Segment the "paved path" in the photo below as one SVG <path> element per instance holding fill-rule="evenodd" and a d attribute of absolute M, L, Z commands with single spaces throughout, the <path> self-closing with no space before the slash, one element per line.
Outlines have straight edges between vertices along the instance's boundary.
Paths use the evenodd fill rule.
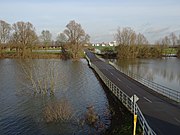
<path fill-rule="evenodd" d="M 90 58 L 91 62 L 97 66 L 101 72 L 117 86 L 122 90 L 130 97 L 135 94 L 139 97 L 139 101 L 137 103 L 139 107 L 143 113 L 145 118 L 152 129 L 159 135 L 180 135 L 180 103 L 170 102 L 170 100 L 163 99 L 161 95 L 160 95 L 154 92 L 152 92 L 152 90 L 145 86 L 134 80 L 117 70 L 112 66 L 100 60 L 92 53 L 87 51 L 86 53 L 89 58 Z"/>

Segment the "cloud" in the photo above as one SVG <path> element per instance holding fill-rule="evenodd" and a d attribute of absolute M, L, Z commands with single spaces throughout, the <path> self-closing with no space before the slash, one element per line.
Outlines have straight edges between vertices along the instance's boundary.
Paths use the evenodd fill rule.
<path fill-rule="evenodd" d="M 167 36 L 171 33 L 173 32 L 174 33 L 178 36 L 179 34 L 180 36 L 180 30 L 178 26 L 177 24 L 177 26 L 165 27 L 161 27 L 163 26 L 159 27 L 157 26 L 146 28 L 145 32 L 143 33 L 149 41 L 151 43 L 153 43 L 160 39 L 161 39 L 166 36 Z"/>
<path fill-rule="evenodd" d="M 170 27 L 156 28 L 158 27 L 149 27 L 151 28 L 147 28 L 144 33 L 153 34 L 158 34 L 166 32 L 170 30 Z"/>
<path fill-rule="evenodd" d="M 101 42 L 105 41 L 113 40 L 113 36 L 116 32 L 116 28 L 121 27 L 125 27 L 127 26 L 132 28 L 138 32 L 142 33 L 148 36 L 151 41 L 155 40 L 160 37 L 170 32 L 175 31 L 178 33 L 180 21 L 180 1 L 172 2 L 173 0 L 158 1 L 156 0 L 149 1 L 137 0 L 139 1 L 129 0 L 126 1 L 122 0 L 94 0 L 90 1 L 80 0 L 73 1 L 75 0 L 33 0 L 29 1 L 19 0 L 16 1 L 12 0 L 4 0 L 0 5 L 1 18 L 11 24 L 18 21 L 29 21 L 35 25 L 37 31 L 41 31 L 43 29 L 48 29 L 53 33 L 57 33 L 65 28 L 65 25 L 71 20 L 76 20 L 77 22 L 82 24 L 82 26 L 91 36 L 92 41 L 96 40 Z M 171 26 L 179 26 L 173 28 Z"/>

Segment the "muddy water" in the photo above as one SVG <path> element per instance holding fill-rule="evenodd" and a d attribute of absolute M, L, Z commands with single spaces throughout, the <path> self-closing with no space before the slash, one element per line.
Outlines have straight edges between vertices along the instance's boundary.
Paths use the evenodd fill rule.
<path fill-rule="evenodd" d="M 26 80 L 22 77 L 19 68 L 17 60 L 9 59 L 1 59 L 0 62 L 0 135 L 13 135 L 17 134 L 34 135 L 54 135 L 58 134 L 63 135 L 70 135 L 74 134 L 79 135 L 89 134 L 90 132 L 99 134 L 99 133 L 104 131 L 98 131 L 92 127 L 87 124 L 80 126 L 77 121 L 85 117 L 83 116 L 87 111 L 87 106 L 94 106 L 94 109 L 98 115 L 100 120 L 103 124 L 105 128 L 108 128 L 111 122 L 111 117 L 109 113 L 109 104 L 105 93 L 101 85 L 95 76 L 93 72 L 88 66 L 86 60 L 82 59 L 82 60 L 78 62 L 57 60 L 50 60 L 59 63 L 57 67 L 58 75 L 57 87 L 54 96 L 44 95 L 45 96 L 39 95 L 34 96 L 30 94 L 30 90 L 22 84 L 26 84 Z M 44 108 L 49 102 L 56 101 L 61 99 L 66 99 L 72 107 L 73 111 L 74 119 L 66 122 L 50 123 L 46 123 L 43 116 L 43 112 Z M 43 60 L 35 60 L 37 63 Z"/>

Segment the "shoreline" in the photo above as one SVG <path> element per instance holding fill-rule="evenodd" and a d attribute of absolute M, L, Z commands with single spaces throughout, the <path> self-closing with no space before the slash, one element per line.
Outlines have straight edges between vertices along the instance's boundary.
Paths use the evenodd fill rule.
<path fill-rule="evenodd" d="M 63 55 L 59 53 L 58 54 L 54 54 L 53 52 L 53 54 L 47 53 L 40 54 L 34 53 L 36 54 L 27 55 L 22 58 L 24 59 L 28 58 L 37 59 L 62 59 L 63 57 Z M 0 59 L 6 59 L 4 58 L 15 59 L 19 59 L 23 57 L 16 55 L 18 54 L 1 54 L 0 57 Z"/>

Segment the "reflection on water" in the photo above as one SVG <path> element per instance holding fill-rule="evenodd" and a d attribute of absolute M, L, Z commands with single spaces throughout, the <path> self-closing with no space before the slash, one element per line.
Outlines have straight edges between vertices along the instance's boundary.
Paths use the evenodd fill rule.
<path fill-rule="evenodd" d="M 0 62 L 0 135 L 15 134 L 38 135 L 52 135 L 56 134 L 69 135 L 75 134 L 79 135 L 84 134 L 88 134 L 91 128 L 87 125 L 80 127 L 77 123 L 78 119 L 83 117 L 86 111 L 88 106 L 93 105 L 95 110 L 98 114 L 101 121 L 105 124 L 106 128 L 110 125 L 110 115 L 108 109 L 109 104 L 108 103 L 107 98 L 101 86 L 97 80 L 94 74 L 90 68 L 88 68 L 86 60 L 82 60 L 79 62 L 66 61 L 58 60 L 50 60 L 58 62 L 58 75 L 57 88 L 55 92 L 55 96 L 36 96 L 28 95 L 24 93 L 19 93 L 19 91 L 25 90 L 27 92 L 28 88 L 21 85 L 25 80 L 22 77 L 19 71 L 17 60 L 7 59 L 2 59 Z M 73 110 L 76 120 L 74 120 L 62 123 L 46 123 L 43 119 L 43 110 L 46 104 L 53 101 L 57 101 L 63 98 L 69 101 L 72 106 Z M 38 62 L 39 60 L 35 60 Z"/>
<path fill-rule="evenodd" d="M 180 63 L 180 59 L 173 57 L 169 58 L 157 59 L 138 59 L 128 60 L 114 61 L 115 64 L 119 66 L 118 67 L 123 69 L 124 70 L 128 71 L 128 70 L 134 73 L 139 75 L 144 78 L 148 79 L 159 84 L 167 87 L 172 89 L 180 91 L 180 69 L 179 71 Z"/>

